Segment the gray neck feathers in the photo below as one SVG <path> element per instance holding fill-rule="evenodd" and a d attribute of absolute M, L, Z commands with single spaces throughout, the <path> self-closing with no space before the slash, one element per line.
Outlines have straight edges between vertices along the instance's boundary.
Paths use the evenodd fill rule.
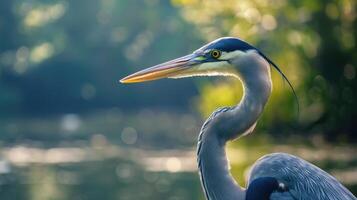
<path fill-rule="evenodd" d="M 259 56 L 257 58 L 255 53 L 242 58 L 238 61 L 231 61 L 232 66 L 239 66 L 239 74 L 231 74 L 234 76 L 238 76 L 242 82 L 244 87 L 244 95 L 241 101 L 237 106 L 230 108 L 226 108 L 220 109 L 213 113 L 210 118 L 206 121 L 201 130 L 198 143 L 198 162 L 202 186 L 208 200 L 245 200 L 245 190 L 238 185 L 231 175 L 229 168 L 229 164 L 226 156 L 225 147 L 226 142 L 237 138 L 252 131 L 270 95 L 272 84 L 271 85 L 270 69 L 268 63 Z"/>

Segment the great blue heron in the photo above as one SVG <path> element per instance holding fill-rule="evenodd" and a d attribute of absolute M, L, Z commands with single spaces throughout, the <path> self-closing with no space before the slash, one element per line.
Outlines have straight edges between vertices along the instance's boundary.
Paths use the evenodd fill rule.
<path fill-rule="evenodd" d="M 272 87 L 270 69 L 270 65 L 277 69 L 288 82 L 290 87 L 292 87 L 286 77 L 274 63 L 256 48 L 237 38 L 227 37 L 218 39 L 200 48 L 189 55 L 160 64 L 133 74 L 122 79 L 121 83 L 129 83 L 140 82 L 164 78 L 179 78 L 195 76 L 232 76 L 240 79 L 244 87 L 244 96 L 237 106 L 218 109 L 207 119 L 202 128 L 199 136 L 197 152 L 198 158 L 198 166 L 203 189 L 208 200 L 263 200 L 267 199 L 306 200 L 356 200 L 355 196 L 332 176 L 314 165 L 298 157 L 284 153 L 275 153 L 267 155 L 261 158 L 252 166 L 247 183 L 247 189 L 240 187 L 230 173 L 225 150 L 225 145 L 227 141 L 233 140 L 252 132 L 258 120 L 271 93 Z"/>

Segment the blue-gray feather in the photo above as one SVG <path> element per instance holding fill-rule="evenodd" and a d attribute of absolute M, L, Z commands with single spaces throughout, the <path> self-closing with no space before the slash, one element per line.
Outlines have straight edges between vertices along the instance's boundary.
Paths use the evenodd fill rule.
<path fill-rule="evenodd" d="M 212 49 L 216 49 L 225 52 L 229 52 L 237 50 L 245 51 L 252 50 L 252 49 L 256 50 L 256 48 L 255 48 L 246 42 L 237 38 L 229 37 L 225 37 L 214 41 L 206 45 L 199 49 L 200 50 Z"/>
<path fill-rule="evenodd" d="M 284 193 L 276 192 L 273 193 L 270 198 L 272 200 L 290 199 L 303 200 L 356 200 L 356 197 L 338 181 L 332 176 L 327 173 L 316 166 L 302 159 L 292 155 L 284 153 L 273 153 L 260 158 L 252 167 L 248 181 L 248 185 L 254 180 L 260 177 L 273 177 L 286 185 L 289 191 Z"/>
<path fill-rule="evenodd" d="M 277 192 L 275 192 L 271 194 L 270 199 L 271 200 L 298 200 L 292 196 L 290 192 L 285 192 L 281 193 Z"/>
<path fill-rule="evenodd" d="M 201 128 L 201 130 L 198 138 L 197 151 L 197 161 L 200 174 L 201 182 L 205 195 L 207 200 L 214 200 L 219 199 L 215 193 L 215 190 L 210 188 L 209 184 L 206 183 L 206 178 L 210 178 L 209 177 L 204 170 L 203 164 L 204 166 L 205 164 L 202 160 L 202 154 L 201 156 L 202 151 L 202 147 L 204 144 L 203 138 L 206 131 L 206 130 L 210 124 L 211 121 L 215 119 L 216 116 L 231 109 L 231 107 L 222 107 L 213 112 L 210 116 L 205 122 Z M 222 166 L 223 164 L 225 162 L 222 162 Z M 222 157 L 223 159 L 226 157 Z"/>
<path fill-rule="evenodd" d="M 249 186 L 246 191 L 246 200 L 260 200 L 269 199 L 272 193 L 275 192 L 284 192 L 285 190 L 285 186 L 284 188 L 280 186 L 280 184 L 276 178 L 272 177 L 261 177 L 253 180 L 249 185 Z"/>

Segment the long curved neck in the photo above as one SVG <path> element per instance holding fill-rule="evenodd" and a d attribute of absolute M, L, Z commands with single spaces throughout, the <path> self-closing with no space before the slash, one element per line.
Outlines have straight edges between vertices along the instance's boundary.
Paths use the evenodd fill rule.
<path fill-rule="evenodd" d="M 261 114 L 271 92 L 271 86 L 270 70 L 268 64 L 264 63 L 256 63 L 259 70 L 253 73 L 252 69 L 240 70 L 239 76 L 243 84 L 245 93 L 241 101 L 237 106 L 230 108 L 225 108 L 215 111 L 202 127 L 198 142 L 198 163 L 202 186 L 208 200 L 245 200 L 245 190 L 239 186 L 233 178 L 229 170 L 229 164 L 226 156 L 225 145 L 227 141 L 238 138 L 241 135 L 253 130 L 257 120 Z"/>

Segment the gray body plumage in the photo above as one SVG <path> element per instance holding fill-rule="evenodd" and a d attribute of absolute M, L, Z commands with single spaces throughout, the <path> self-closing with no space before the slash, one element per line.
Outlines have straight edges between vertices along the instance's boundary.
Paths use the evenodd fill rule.
<path fill-rule="evenodd" d="M 284 153 L 274 153 L 272 154 L 266 155 L 255 162 L 251 169 L 248 181 L 248 186 L 255 179 L 262 177 L 274 177 L 288 188 L 288 192 L 276 192 L 272 193 L 270 199 L 273 200 L 280 200 L 284 199 L 289 200 L 355 200 L 356 198 L 342 185 L 335 178 L 316 166 L 298 157 Z"/>
<path fill-rule="evenodd" d="M 264 177 L 272 177 L 277 179 L 279 183 L 283 184 L 288 190 L 284 192 L 275 191 L 270 196 L 270 200 L 356 200 L 357 198 L 337 180 L 332 176 L 327 173 L 316 166 L 296 156 L 285 153 L 273 153 L 264 156 L 257 160 L 252 167 L 248 176 L 246 188 L 249 188 L 249 184 L 254 180 Z M 212 133 L 210 125 L 220 113 L 228 112 L 235 108 L 228 107 L 219 109 L 211 115 L 202 128 L 199 138 L 198 145 L 198 164 L 202 185 L 206 195 L 206 200 L 241 200 L 245 199 L 245 189 L 240 187 L 233 178 L 230 173 L 229 166 L 229 162 L 226 156 L 225 145 L 228 140 L 220 137 Z"/>

